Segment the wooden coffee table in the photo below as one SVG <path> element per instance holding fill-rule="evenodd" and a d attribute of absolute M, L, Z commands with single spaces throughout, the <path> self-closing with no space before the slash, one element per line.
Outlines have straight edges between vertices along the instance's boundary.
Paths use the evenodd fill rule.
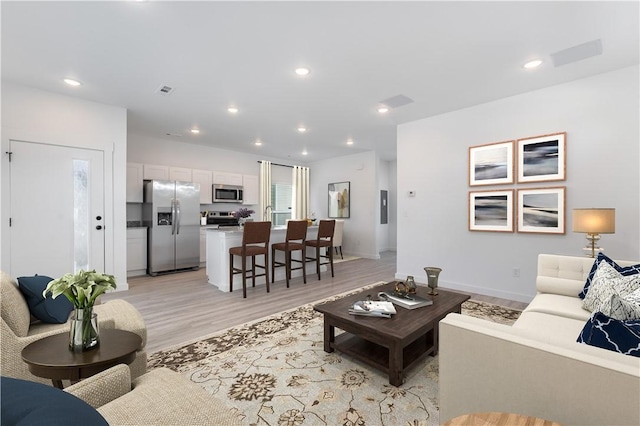
<path fill-rule="evenodd" d="M 418 285 L 417 295 L 433 299 L 433 305 L 411 310 L 396 306 L 397 313 L 390 318 L 369 317 L 350 315 L 347 310 L 355 301 L 366 300 L 368 294 L 377 301 L 377 293 L 381 291 L 393 291 L 394 286 L 392 282 L 334 301 L 314 306 L 315 310 L 324 314 L 324 350 L 331 353 L 336 349 L 360 360 L 373 367 L 388 373 L 390 385 L 399 386 L 403 383 L 403 373 L 424 356 L 429 355 L 435 356 L 438 352 L 438 322 L 448 314 L 453 312 L 460 313 L 462 303 L 469 299 L 469 295 L 438 289 L 438 296 L 427 296 L 428 289 Z M 336 327 L 346 332 L 335 336 Z"/>
<path fill-rule="evenodd" d="M 140 336 L 132 332 L 114 329 L 100 330 L 100 343 L 98 347 L 84 352 L 74 352 L 69 349 L 69 333 L 61 333 L 38 340 L 26 346 L 22 352 L 22 358 L 28 365 L 29 371 L 36 376 L 51 379 L 55 387 L 63 389 L 62 380 L 77 381 L 91 376 L 118 364 L 130 364 L 136 358 L 136 351 L 141 348 L 142 340 Z"/>

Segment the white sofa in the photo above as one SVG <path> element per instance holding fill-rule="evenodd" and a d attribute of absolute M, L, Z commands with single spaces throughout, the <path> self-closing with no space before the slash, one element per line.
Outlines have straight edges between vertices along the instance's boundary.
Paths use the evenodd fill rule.
<path fill-rule="evenodd" d="M 439 349 L 440 419 L 441 424 L 463 414 L 478 412 L 508 412 L 537 417 L 570 425 L 640 425 L 640 358 L 575 342 L 591 313 L 582 308 L 582 299 L 578 298 L 594 260 L 589 258 L 541 254 L 538 259 L 536 287 L 538 293 L 512 327 L 458 314 L 450 314 L 439 323 Z M 621 266 L 628 266 L 639 262 L 615 261 Z"/>

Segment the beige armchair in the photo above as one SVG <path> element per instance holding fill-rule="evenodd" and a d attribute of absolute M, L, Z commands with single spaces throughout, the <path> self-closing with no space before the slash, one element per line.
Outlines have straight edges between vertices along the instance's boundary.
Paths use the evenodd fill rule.
<path fill-rule="evenodd" d="M 131 379 L 130 370 L 126 365 L 120 364 L 66 388 L 65 391 L 83 400 L 93 407 L 112 425 L 213 425 L 222 426 L 242 424 L 237 410 L 226 407 L 223 402 L 210 395 L 203 389 L 178 373 L 166 368 L 155 369 L 134 380 Z"/>
<path fill-rule="evenodd" d="M 0 337 L 2 342 L 1 346 L 0 373 L 4 376 L 48 384 L 52 384 L 51 380 L 35 376 L 30 373 L 26 363 L 22 360 L 21 352 L 28 344 L 45 337 L 56 334 L 69 332 L 69 324 L 56 324 L 32 323 L 27 303 L 14 280 L 4 272 L 0 271 L 0 293 L 1 331 Z M 114 328 L 134 332 L 142 338 L 142 345 L 135 359 L 131 365 L 131 374 L 135 377 L 143 375 L 146 371 L 146 353 L 144 349 L 146 342 L 146 326 L 140 313 L 129 303 L 123 300 L 113 300 L 93 307 L 99 318 L 99 327 L 105 329 Z"/>

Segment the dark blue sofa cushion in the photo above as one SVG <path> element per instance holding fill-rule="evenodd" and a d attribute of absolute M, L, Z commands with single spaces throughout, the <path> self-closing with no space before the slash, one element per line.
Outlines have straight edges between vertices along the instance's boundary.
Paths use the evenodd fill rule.
<path fill-rule="evenodd" d="M 623 321 L 611 318 L 600 312 L 595 312 L 587 322 L 584 327 L 579 336 L 577 342 L 606 349 L 633 356 L 640 357 L 640 320 L 627 320 Z"/>
<path fill-rule="evenodd" d="M 597 257 L 587 277 L 583 290 L 579 294 L 580 299 L 584 299 L 592 283 L 593 278 L 601 261 L 605 261 L 614 267 L 621 275 L 626 276 L 640 274 L 640 264 L 624 267 L 619 266 L 616 262 L 608 257 L 604 253 L 600 252 Z"/>
<path fill-rule="evenodd" d="M 108 425 L 105 419 L 90 405 L 75 396 L 56 388 L 39 383 L 31 382 L 12 378 L 2 377 L 0 382 L 1 392 L 1 400 L 0 421 L 1 425 L 31 426 L 63 426 L 76 425 L 97 426 Z"/>
<path fill-rule="evenodd" d="M 54 300 L 49 293 L 45 299 L 42 294 L 48 283 L 54 279 L 43 275 L 37 275 L 33 276 L 26 276 L 17 278 L 19 288 L 26 299 L 31 315 L 43 322 L 48 323 L 66 323 L 73 308 L 73 305 L 65 296 L 61 295 Z"/>

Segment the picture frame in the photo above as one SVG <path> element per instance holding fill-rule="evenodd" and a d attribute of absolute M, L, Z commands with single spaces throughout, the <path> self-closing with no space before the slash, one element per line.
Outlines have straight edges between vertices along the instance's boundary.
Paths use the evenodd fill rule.
<path fill-rule="evenodd" d="M 522 183 L 551 181 L 562 181 L 566 179 L 566 132 L 557 133 L 526 138 L 517 140 L 517 165 L 518 175 L 517 182 Z"/>
<path fill-rule="evenodd" d="M 469 182 L 469 186 L 491 185 L 504 184 L 512 184 L 514 181 L 514 140 L 469 147 L 468 158 L 469 170 L 468 168 Z"/>
<path fill-rule="evenodd" d="M 566 215 L 565 200 L 566 187 L 560 187 L 537 188 L 525 189 L 518 189 L 517 194 L 518 217 L 517 222 L 517 229 L 519 233 L 565 234 Z"/>
<path fill-rule="evenodd" d="M 469 191 L 468 214 L 470 231 L 509 232 L 513 232 L 514 228 L 513 224 L 514 214 L 513 210 L 514 206 L 513 193 L 514 195 L 514 189 L 506 189 L 502 190 L 476 191 Z"/>
<path fill-rule="evenodd" d="M 345 182 L 328 183 L 328 218 L 350 218 L 350 182 Z"/>

